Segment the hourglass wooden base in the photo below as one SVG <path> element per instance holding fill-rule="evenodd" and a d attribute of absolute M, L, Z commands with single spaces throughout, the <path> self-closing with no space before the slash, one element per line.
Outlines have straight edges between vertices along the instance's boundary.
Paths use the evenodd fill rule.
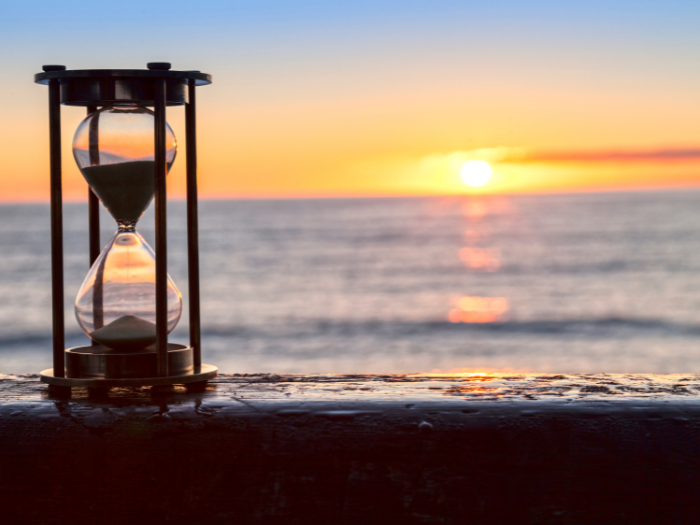
<path fill-rule="evenodd" d="M 218 371 L 217 367 L 205 364 L 199 367 L 193 365 L 193 347 L 170 343 L 168 347 L 168 364 L 169 376 L 157 377 L 157 355 L 154 346 L 138 352 L 116 351 L 100 345 L 71 348 L 65 351 L 66 362 L 65 377 L 56 377 L 52 368 L 42 371 L 40 377 L 43 382 L 56 386 L 106 388 L 122 386 L 157 386 L 192 383 L 206 381 L 216 376 Z"/>

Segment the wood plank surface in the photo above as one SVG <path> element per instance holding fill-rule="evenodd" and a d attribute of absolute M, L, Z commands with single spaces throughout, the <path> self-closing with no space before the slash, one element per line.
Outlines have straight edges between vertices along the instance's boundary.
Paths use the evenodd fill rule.
<path fill-rule="evenodd" d="M 379 375 L 233 375 L 217 377 L 203 392 L 189 393 L 182 387 L 152 394 L 149 389 L 114 389 L 107 394 L 74 388 L 71 398 L 53 397 L 36 376 L 0 376 L 0 488 L 2 513 L 13 523 L 316 523 L 323 524 L 406 523 L 694 523 L 700 522 L 700 385 L 699 375 L 600 375 L 460 374 L 401 376 Z"/>

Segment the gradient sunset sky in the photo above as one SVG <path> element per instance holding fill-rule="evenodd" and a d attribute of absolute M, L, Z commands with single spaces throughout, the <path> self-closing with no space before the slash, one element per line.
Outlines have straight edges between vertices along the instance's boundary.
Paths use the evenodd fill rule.
<path fill-rule="evenodd" d="M 691 186 L 700 184 L 700 1 L 551 1 L 495 0 L 484 2 L 438 0 L 272 1 L 122 1 L 112 4 L 82 1 L 38 1 L 5 3 L 0 14 L 0 94 L 2 98 L 0 201 L 44 201 L 48 199 L 48 139 L 47 88 L 32 83 L 42 64 L 63 64 L 70 68 L 142 68 L 149 61 L 171 61 L 174 69 L 198 69 L 213 75 L 214 83 L 198 91 L 200 187 L 206 197 L 280 197 L 457 194 L 469 191 L 460 178 L 459 168 L 468 159 L 491 161 L 495 174 L 481 192 L 546 192 Z M 73 133 L 85 114 L 83 108 L 63 108 L 64 188 L 66 198 L 84 200 L 86 187 L 69 151 Z M 184 154 L 175 163 L 168 185 L 172 196 L 183 195 Z M 168 119 L 182 144 L 184 140 L 184 110 L 169 108 Z"/>

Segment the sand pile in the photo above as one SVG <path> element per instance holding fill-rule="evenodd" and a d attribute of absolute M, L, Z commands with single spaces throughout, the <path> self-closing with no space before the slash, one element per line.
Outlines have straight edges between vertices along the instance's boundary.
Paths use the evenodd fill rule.
<path fill-rule="evenodd" d="M 153 323 L 132 315 L 125 315 L 113 321 L 105 326 L 94 331 L 89 336 L 94 340 L 103 345 L 116 350 L 129 351 L 140 350 L 155 343 L 156 341 L 156 325 Z"/>

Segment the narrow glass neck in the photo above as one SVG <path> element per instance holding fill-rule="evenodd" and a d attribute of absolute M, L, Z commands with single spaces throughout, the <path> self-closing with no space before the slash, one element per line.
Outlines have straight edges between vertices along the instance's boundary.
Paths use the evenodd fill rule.
<path fill-rule="evenodd" d="M 137 221 L 119 220 L 117 220 L 118 226 L 118 232 L 120 233 L 131 232 L 135 232 L 135 228 Z"/>

